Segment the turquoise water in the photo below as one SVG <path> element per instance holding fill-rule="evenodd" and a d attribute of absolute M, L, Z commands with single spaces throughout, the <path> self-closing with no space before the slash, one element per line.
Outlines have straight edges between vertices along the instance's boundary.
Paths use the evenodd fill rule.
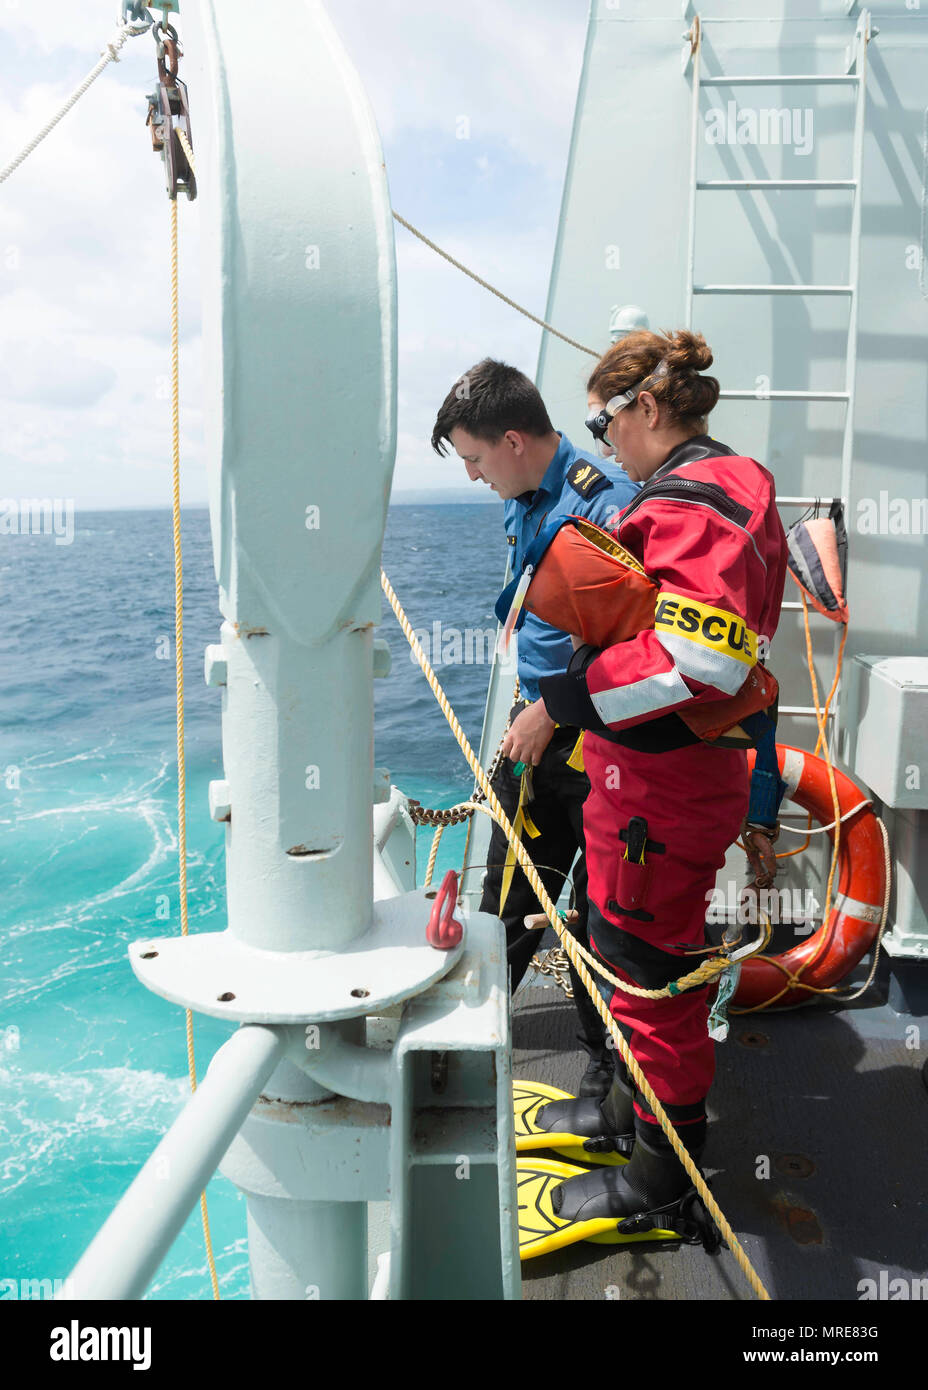
<path fill-rule="evenodd" d="M 0 737 L 0 1299 L 25 1279 L 63 1279 L 174 1118 L 188 1093 L 183 1011 L 150 994 L 136 983 L 125 954 L 131 941 L 178 927 L 171 519 L 167 511 L 80 514 L 72 545 L 55 546 L 53 536 L 0 536 L 0 580 L 5 601 Z M 466 505 L 391 508 L 383 563 L 415 626 L 489 627 L 505 555 L 500 506 Z M 207 814 L 207 782 L 220 775 L 219 697 L 203 683 L 203 647 L 218 639 L 219 620 L 206 511 L 184 513 L 188 901 L 191 931 L 224 927 L 223 830 Z M 427 805 L 448 805 L 470 793 L 470 774 L 387 606 L 381 632 L 393 649 L 393 673 L 376 684 L 376 759 L 403 789 Z M 223 1298 L 248 1297 L 244 1198 L 219 1175 L 208 1188 L 213 1245 Z M 199 1212 L 193 1214 L 148 1291 L 156 1299 L 210 1298 Z M 479 739 L 488 671 L 484 664 L 443 665 L 439 674 L 469 738 Z M 195 1035 L 199 1074 L 233 1027 L 198 1017 Z M 444 836 L 438 870 L 461 863 L 462 829 Z M 429 846 L 427 831 L 419 848 L 420 878 Z"/>

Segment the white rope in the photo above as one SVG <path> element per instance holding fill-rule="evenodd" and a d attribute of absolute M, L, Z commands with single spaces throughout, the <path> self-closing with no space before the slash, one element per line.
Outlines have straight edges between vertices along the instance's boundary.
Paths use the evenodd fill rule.
<path fill-rule="evenodd" d="M 826 825 L 815 827 L 796 827 L 787 825 L 781 822 L 780 829 L 797 835 L 806 836 L 814 834 L 825 833 L 834 829 L 839 821 L 834 821 Z M 873 800 L 863 799 L 839 818 L 842 823 L 868 805 L 873 806 Z"/>
<path fill-rule="evenodd" d="M 402 225 L 431 249 L 482 287 L 527 318 L 570 345 L 591 356 L 598 358 L 602 355 L 595 350 L 582 344 L 561 332 L 546 321 L 527 310 L 452 256 L 394 210 L 392 214 L 395 220 Z"/>
<path fill-rule="evenodd" d="M 141 32 L 137 25 L 129 23 L 122 26 L 114 38 L 107 43 L 102 53 L 101 58 L 83 81 L 75 90 L 60 109 L 14 159 L 0 171 L 0 183 L 4 182 L 34 150 L 77 102 L 109 63 L 119 61 L 119 52 L 129 37 L 136 36 Z"/>

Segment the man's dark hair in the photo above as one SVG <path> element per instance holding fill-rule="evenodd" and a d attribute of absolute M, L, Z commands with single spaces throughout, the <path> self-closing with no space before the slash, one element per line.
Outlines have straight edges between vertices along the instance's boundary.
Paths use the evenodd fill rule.
<path fill-rule="evenodd" d="M 516 368 L 486 357 L 460 377 L 448 393 L 438 413 L 431 437 L 432 448 L 442 456 L 446 453 L 444 441 L 450 442 L 451 430 L 459 426 L 475 438 L 495 444 L 509 429 L 540 437 L 553 432 L 553 426 L 541 396 L 533 382 Z"/>

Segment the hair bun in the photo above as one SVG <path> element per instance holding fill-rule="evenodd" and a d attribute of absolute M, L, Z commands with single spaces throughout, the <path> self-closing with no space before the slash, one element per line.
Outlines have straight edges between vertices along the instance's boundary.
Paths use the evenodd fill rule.
<path fill-rule="evenodd" d="M 675 332 L 669 331 L 665 333 L 669 346 L 664 355 L 670 370 L 683 370 L 702 371 L 712 365 L 713 355 L 703 335 L 684 329 Z"/>

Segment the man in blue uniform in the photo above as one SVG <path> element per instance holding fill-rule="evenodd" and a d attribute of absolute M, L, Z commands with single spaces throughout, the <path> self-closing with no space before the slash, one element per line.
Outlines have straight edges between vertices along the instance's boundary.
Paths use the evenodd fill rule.
<path fill-rule="evenodd" d="M 466 372 L 450 390 L 439 411 L 430 441 L 437 453 L 444 454 L 447 440 L 460 456 L 471 480 L 485 482 L 504 500 L 504 517 L 513 571 L 517 570 L 525 549 L 544 524 L 560 516 L 581 515 L 608 529 L 639 490 L 614 463 L 577 450 L 552 424 L 542 398 L 531 380 L 512 366 L 487 358 Z M 564 672 L 573 653 L 570 637 L 529 614 L 518 636 L 518 672 L 520 693 L 503 746 L 505 757 L 493 786 L 510 820 L 515 823 L 521 804 L 526 846 L 549 893 L 556 901 L 579 849 L 573 880 L 578 917 L 571 930 L 587 946 L 586 868 L 583 855 L 582 806 L 589 789 L 586 775 L 571 763 L 580 730 L 554 724 L 539 696 L 538 678 Z M 536 950 L 541 934 L 525 928 L 524 917 L 540 911 L 537 897 L 517 864 L 513 869 L 505 837 L 494 822 L 481 908 L 501 917 L 506 928 L 511 987 L 514 992 Z M 605 1029 L 580 980 L 571 972 L 581 1029 L 579 1039 L 590 1055 L 590 1064 L 579 1089 L 582 1095 L 602 1095 L 612 1083 L 611 1055 L 605 1045 Z M 522 763 L 527 771 L 516 776 L 513 766 Z"/>

